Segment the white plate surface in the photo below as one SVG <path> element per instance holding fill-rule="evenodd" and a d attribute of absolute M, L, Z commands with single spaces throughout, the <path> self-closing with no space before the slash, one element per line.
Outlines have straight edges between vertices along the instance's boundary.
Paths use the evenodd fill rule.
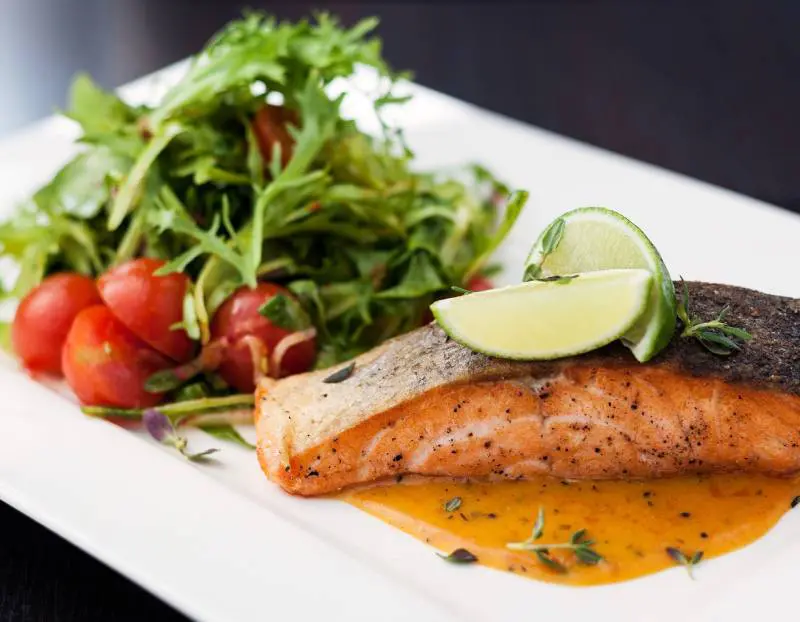
<path fill-rule="evenodd" d="M 577 589 L 539 583 L 480 567 L 455 567 L 442 563 L 427 546 L 337 501 L 295 499 L 283 494 L 263 478 L 253 453 L 225 443 L 218 466 L 193 465 L 139 434 L 84 417 L 69 399 L 28 379 L 9 358 L 0 357 L 0 497 L 194 618 L 215 621 L 289 618 L 359 621 L 426 620 L 492 621 L 530 619 L 642 621 L 747 620 L 789 610 L 793 606 L 795 565 L 800 551 L 800 515 L 789 514 L 765 538 L 741 551 L 701 565 L 693 582 L 679 569 L 619 585 Z M 651 236 L 675 276 L 750 286 L 767 292 L 800 297 L 800 218 L 772 206 L 495 115 L 424 88 L 412 86 L 416 99 L 400 117 L 422 166 L 452 165 L 469 160 L 481 161 L 514 186 L 531 190 L 530 205 L 499 256 L 508 267 L 504 280 L 518 279 L 522 260 L 535 234 L 557 214 L 577 206 L 605 205 L 627 214 Z M 74 152 L 75 127 L 60 119 L 48 119 L 0 144 L 0 214 L 44 181 Z M 125 88 L 128 100 L 150 100 L 182 69 L 175 66 Z M 197 450 L 216 444 L 200 433 L 190 433 L 190 441 Z M 349 110 L 358 117 L 364 111 L 354 101 Z"/>

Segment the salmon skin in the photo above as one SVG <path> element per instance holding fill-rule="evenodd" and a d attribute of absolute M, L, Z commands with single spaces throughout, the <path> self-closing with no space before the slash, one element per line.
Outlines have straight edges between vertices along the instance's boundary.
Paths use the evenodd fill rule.
<path fill-rule="evenodd" d="M 726 357 L 709 353 L 695 339 L 677 338 L 650 363 L 640 364 L 619 344 L 580 356 L 553 361 L 523 362 L 496 359 L 470 350 L 449 339 L 435 323 L 391 340 L 357 358 L 351 375 L 340 382 L 324 382 L 337 368 L 261 382 L 257 390 L 255 413 L 260 464 L 268 477 L 292 494 L 321 495 L 349 486 L 408 474 L 484 478 L 524 478 L 542 473 L 568 479 L 652 478 L 687 473 L 743 471 L 785 476 L 800 472 L 800 301 L 730 286 L 690 282 L 692 312 L 703 319 L 713 319 L 723 306 L 730 305 L 728 323 L 747 329 L 754 337 L 741 351 Z"/>

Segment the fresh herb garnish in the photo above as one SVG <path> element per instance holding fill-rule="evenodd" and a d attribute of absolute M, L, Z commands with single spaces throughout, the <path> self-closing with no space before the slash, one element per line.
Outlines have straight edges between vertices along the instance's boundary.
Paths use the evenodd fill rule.
<path fill-rule="evenodd" d="M 10 353 L 12 349 L 11 344 L 11 324 L 7 322 L 0 321 L 0 350 L 2 350 Z"/>
<path fill-rule="evenodd" d="M 580 276 L 576 274 L 572 275 L 561 276 L 557 275 L 546 277 L 542 277 L 534 279 L 534 280 L 542 282 L 553 282 L 557 284 L 567 284 Z"/>
<path fill-rule="evenodd" d="M 226 424 L 218 424 L 214 425 L 201 425 L 199 428 L 210 435 L 221 440 L 233 442 L 249 449 L 255 449 L 256 446 L 247 441 L 232 425 Z"/>
<path fill-rule="evenodd" d="M 798 495 L 793 498 L 790 503 L 790 509 L 794 509 L 796 507 L 800 504 L 800 495 Z"/>
<path fill-rule="evenodd" d="M 188 452 L 188 442 L 185 437 L 179 435 L 175 425 L 171 419 L 155 408 L 144 410 L 142 417 L 143 422 L 148 433 L 156 440 L 164 444 L 171 445 L 182 455 L 189 460 L 194 461 L 204 461 L 211 455 L 220 450 L 213 448 L 200 452 L 194 453 Z"/>
<path fill-rule="evenodd" d="M 563 237 L 566 225 L 566 221 L 562 218 L 557 218 L 548 228 L 543 234 L 541 255 L 539 259 L 538 263 L 528 266 L 523 277 L 523 281 L 535 280 L 540 278 L 543 271 L 542 267 L 548 256 L 555 252 Z"/>
<path fill-rule="evenodd" d="M 19 265 L 19 276 L 8 292 L 0 292 L 0 301 L 17 300 L 55 270 L 71 270 L 93 276 L 133 257 L 144 255 L 167 261 L 159 273 L 185 272 L 196 284 L 185 300 L 182 321 L 173 327 L 208 344 L 212 314 L 238 288 L 265 279 L 278 280 L 292 291 L 317 332 L 317 369 L 344 362 L 385 340 L 416 327 L 434 299 L 447 291 L 449 283 L 466 283 L 470 275 L 486 272 L 488 258 L 505 236 L 525 204 L 526 192 L 515 193 L 506 201 L 510 190 L 480 166 L 469 167 L 463 178 L 416 170 L 402 135 L 384 119 L 387 109 L 407 103 L 408 95 L 397 91 L 402 75 L 391 70 L 380 55 L 380 41 L 372 35 L 378 21 L 369 18 L 348 29 L 327 14 L 293 24 L 279 22 L 261 13 L 251 13 L 225 27 L 197 56 L 184 77 L 154 106 L 130 106 L 81 75 L 74 82 L 67 114 L 81 126 L 83 150 L 11 218 L 0 224 L 0 256 Z M 332 94 L 331 83 L 345 83 L 359 65 L 371 66 L 381 80 L 373 108 L 383 130 L 378 137 L 368 136 L 340 114 L 341 98 Z M 258 122 L 275 110 L 281 131 L 290 137 L 290 151 L 278 141 L 261 146 Z M 292 312 L 286 324 L 300 325 L 299 315 Z M 281 106 L 266 105 L 267 97 L 282 101 Z"/>
<path fill-rule="evenodd" d="M 460 564 L 467 564 L 477 562 L 478 560 L 477 556 L 468 550 L 463 548 L 457 548 L 448 555 L 436 554 L 441 558 L 451 563 Z"/>
<path fill-rule="evenodd" d="M 207 415 L 214 415 L 218 413 L 226 414 L 232 411 L 250 411 L 254 404 L 254 398 L 252 394 L 237 394 L 220 397 L 207 397 L 164 404 L 158 407 L 158 411 L 175 421 L 188 416 L 200 418 Z M 82 406 L 81 410 L 85 414 L 102 418 L 114 417 L 132 420 L 141 420 L 146 409 L 129 409 L 99 406 Z"/>
<path fill-rule="evenodd" d="M 163 393 L 177 388 L 202 372 L 215 370 L 221 362 L 224 352 L 228 346 L 228 339 L 218 339 L 204 347 L 201 352 L 195 359 L 173 368 L 162 370 L 153 374 L 145 381 L 144 388 L 148 393 Z"/>
<path fill-rule="evenodd" d="M 724 319 L 729 309 L 727 306 L 720 311 L 716 319 L 704 322 L 691 315 L 688 285 L 682 280 L 682 296 L 677 306 L 677 314 L 684 326 L 680 337 L 695 338 L 708 350 L 714 354 L 725 356 L 741 349 L 740 341 L 745 342 L 751 339 L 752 335 L 743 329 L 731 326 L 725 323 Z"/>
<path fill-rule="evenodd" d="M 582 529 L 573 533 L 568 542 L 553 544 L 538 544 L 537 541 L 543 536 L 545 523 L 544 507 L 540 507 L 531 535 L 526 541 L 506 544 L 507 548 L 514 550 L 521 550 L 533 552 L 540 562 L 552 570 L 561 573 L 567 573 L 569 568 L 551 556 L 550 551 L 560 549 L 572 551 L 579 563 L 587 565 L 595 565 L 605 559 L 592 548 L 596 542 L 586 538 L 586 530 Z"/>
<path fill-rule="evenodd" d="M 677 548 L 671 547 L 666 548 L 666 553 L 678 564 L 685 567 L 690 578 L 694 579 L 693 568 L 703 559 L 704 551 L 697 551 L 691 555 L 685 554 Z"/>
<path fill-rule="evenodd" d="M 332 384 L 333 383 L 339 383 L 349 378 L 352 374 L 355 368 L 355 360 L 349 364 L 332 373 L 323 380 L 324 383 Z"/>
<path fill-rule="evenodd" d="M 275 326 L 291 332 L 295 332 L 307 329 L 311 324 L 309 316 L 303 309 L 301 305 L 293 299 L 282 294 L 278 294 L 270 299 L 259 308 L 259 314 L 266 318 Z"/>
<path fill-rule="evenodd" d="M 460 508 L 462 504 L 462 498 L 457 496 L 450 499 L 445 503 L 444 507 L 445 511 L 449 513 L 454 512 Z"/>

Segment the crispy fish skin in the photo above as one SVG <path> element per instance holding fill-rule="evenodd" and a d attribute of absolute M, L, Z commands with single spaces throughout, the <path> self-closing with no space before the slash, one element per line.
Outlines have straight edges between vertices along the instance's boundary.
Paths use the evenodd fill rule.
<path fill-rule="evenodd" d="M 481 355 L 453 342 L 434 324 L 396 338 L 357 358 L 353 375 L 339 383 L 324 383 L 332 369 L 276 380 L 266 379 L 258 386 L 255 412 L 259 460 L 267 476 L 292 494 L 320 495 L 352 485 L 404 474 L 518 478 L 539 474 L 578 479 L 638 478 L 721 471 L 745 471 L 787 476 L 800 471 L 800 301 L 730 286 L 690 282 L 691 313 L 710 320 L 726 305 L 730 306 L 727 322 L 747 329 L 754 337 L 741 351 L 725 358 L 708 352 L 694 339 L 675 338 L 668 348 L 647 365 L 638 364 L 624 347 L 614 345 L 582 356 L 554 361 L 514 362 Z"/>

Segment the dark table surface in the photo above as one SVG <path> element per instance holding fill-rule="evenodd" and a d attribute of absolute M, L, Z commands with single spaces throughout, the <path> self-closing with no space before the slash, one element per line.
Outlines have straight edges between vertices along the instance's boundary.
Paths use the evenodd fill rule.
<path fill-rule="evenodd" d="M 386 56 L 395 67 L 414 69 L 418 82 L 512 117 L 799 211 L 800 205 L 800 125 L 795 118 L 800 106 L 800 36 L 800 3 L 794 1 L 598 2 L 462 3 L 415 5 L 368 3 L 330 4 L 169 0 L 0 0 L 0 85 L 0 136 L 61 106 L 72 74 L 87 69 L 105 86 L 116 86 L 194 52 L 218 27 L 238 13 L 240 4 L 267 8 L 280 16 L 294 19 L 323 4 L 349 22 L 370 14 L 382 15 Z M 184 619 L 180 615 L 113 571 L 8 507 L 0 503 L 0 620 L 49 621 Z"/>

